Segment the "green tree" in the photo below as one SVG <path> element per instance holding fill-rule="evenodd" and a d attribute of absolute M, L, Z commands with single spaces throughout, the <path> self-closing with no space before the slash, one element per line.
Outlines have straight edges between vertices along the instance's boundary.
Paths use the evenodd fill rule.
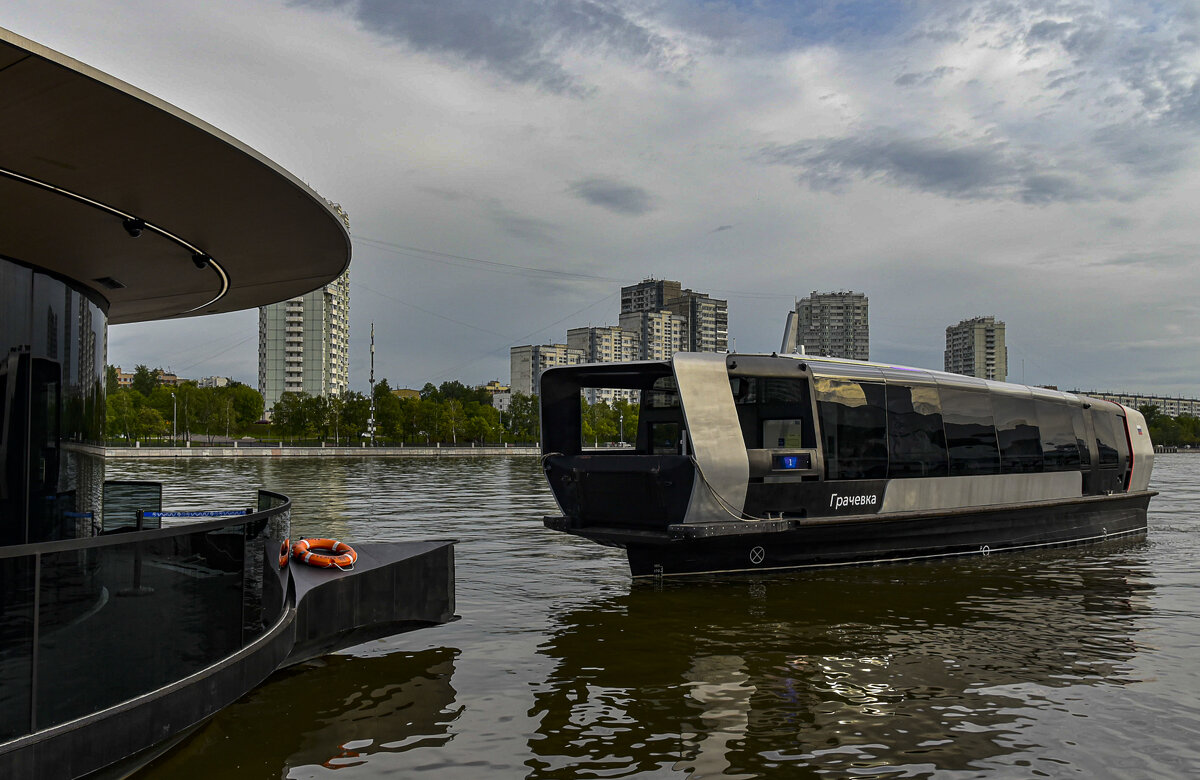
<path fill-rule="evenodd" d="M 223 388 L 232 403 L 233 423 L 233 430 L 236 435 L 242 435 L 249 427 L 263 418 L 264 410 L 264 400 L 261 394 L 255 389 L 241 383 L 233 383 L 227 388 Z"/>
<path fill-rule="evenodd" d="M 465 431 L 467 421 L 463 409 L 462 403 L 455 398 L 444 402 L 442 406 L 443 427 L 449 434 L 450 439 L 453 444 L 457 444 L 458 435 Z"/>
<path fill-rule="evenodd" d="M 156 387 L 160 386 L 159 373 L 160 369 L 152 370 L 142 363 L 135 366 L 135 370 L 132 380 L 132 389 L 148 397 Z"/>
<path fill-rule="evenodd" d="M 106 365 L 105 378 L 106 395 L 114 395 L 120 389 L 119 384 L 118 371 L 117 367 L 110 365 Z"/>
<path fill-rule="evenodd" d="M 106 400 L 106 427 L 108 435 L 114 437 L 124 437 L 129 443 L 134 440 L 135 431 L 139 430 L 135 397 L 141 397 L 136 391 L 122 390 L 108 396 Z"/>
<path fill-rule="evenodd" d="M 515 441 L 538 441 L 540 437 L 540 414 L 538 396 L 519 393 L 512 393 L 508 414 L 505 418 L 506 427 Z"/>
<path fill-rule="evenodd" d="M 387 380 L 383 379 L 374 387 L 374 398 L 376 414 L 376 437 L 396 439 L 402 435 L 400 429 L 400 399 L 393 394 Z"/>
<path fill-rule="evenodd" d="M 147 405 L 141 407 L 137 414 L 138 436 L 145 439 L 163 437 L 169 432 L 170 424 L 166 421 L 158 410 Z"/>
<path fill-rule="evenodd" d="M 304 415 L 304 399 L 308 397 L 306 393 L 289 391 L 281 394 L 272 411 L 272 429 L 282 436 L 295 437 L 302 434 L 305 426 Z"/>
<path fill-rule="evenodd" d="M 342 424 L 347 439 L 360 440 L 367 430 L 370 413 L 370 399 L 359 393 L 352 391 L 345 393 L 343 399 Z"/>

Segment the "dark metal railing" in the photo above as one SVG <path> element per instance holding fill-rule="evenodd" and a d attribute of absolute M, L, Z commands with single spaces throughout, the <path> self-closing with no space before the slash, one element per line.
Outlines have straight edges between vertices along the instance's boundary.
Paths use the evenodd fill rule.
<path fill-rule="evenodd" d="M 284 607 L 285 580 L 279 566 L 279 545 L 290 533 L 291 500 L 277 493 L 259 491 L 257 511 L 237 510 L 237 514 L 168 528 L 137 528 L 147 515 L 164 515 L 159 508 L 137 512 L 132 528 L 83 539 L 61 540 L 0 548 L 0 752 L 4 742 L 94 713 L 183 679 L 249 645 L 277 620 Z"/>

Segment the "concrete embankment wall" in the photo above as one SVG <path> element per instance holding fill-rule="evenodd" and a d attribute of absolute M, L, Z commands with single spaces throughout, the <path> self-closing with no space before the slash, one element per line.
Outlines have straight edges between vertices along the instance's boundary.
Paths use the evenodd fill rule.
<path fill-rule="evenodd" d="M 159 458 L 232 457 L 465 457 L 490 456 L 539 456 L 541 451 L 536 447 L 445 447 L 423 446 L 387 447 L 271 447 L 194 446 L 190 447 L 131 447 L 105 448 L 104 453 L 106 459 L 128 458 L 143 459 Z"/>

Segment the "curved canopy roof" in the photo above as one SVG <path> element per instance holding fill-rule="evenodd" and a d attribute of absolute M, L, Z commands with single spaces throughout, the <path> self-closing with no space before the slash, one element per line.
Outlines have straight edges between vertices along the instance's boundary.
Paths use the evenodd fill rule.
<path fill-rule="evenodd" d="M 109 321 L 113 324 L 245 309 L 294 297 L 333 281 L 350 262 L 350 238 L 338 215 L 312 190 L 284 170 L 231 137 L 151 95 L 0 28 L 0 255 L 66 276 L 89 287 L 109 303 Z"/>

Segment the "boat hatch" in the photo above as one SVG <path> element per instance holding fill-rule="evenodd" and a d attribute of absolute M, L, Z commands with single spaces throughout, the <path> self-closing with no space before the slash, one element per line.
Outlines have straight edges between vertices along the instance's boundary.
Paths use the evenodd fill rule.
<path fill-rule="evenodd" d="M 558 368 L 546 370 L 541 379 L 543 466 L 553 492 L 568 522 L 575 528 L 600 527 L 662 529 L 672 523 L 681 522 L 687 510 L 695 474 L 683 410 L 669 363 L 647 362 Z M 585 441 L 585 429 L 595 431 L 587 411 L 602 403 L 620 408 L 626 441 L 600 443 L 595 433 Z"/>

